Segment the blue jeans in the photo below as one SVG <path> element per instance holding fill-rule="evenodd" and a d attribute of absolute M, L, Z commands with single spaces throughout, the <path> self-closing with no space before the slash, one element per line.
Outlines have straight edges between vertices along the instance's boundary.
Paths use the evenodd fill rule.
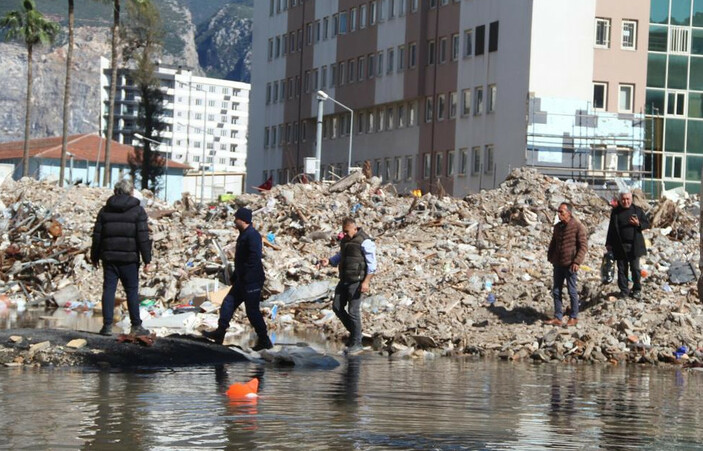
<path fill-rule="evenodd" d="M 336 287 L 333 305 L 333 311 L 343 324 L 345 328 L 349 331 L 352 344 L 361 344 L 362 338 L 362 334 L 361 330 L 362 326 L 360 309 L 361 305 L 361 282 L 346 283 L 340 281 Z"/>
<path fill-rule="evenodd" d="M 242 284 L 235 281 L 222 303 L 218 325 L 218 329 L 222 331 L 226 331 L 233 316 L 236 309 L 244 302 L 247 318 L 259 337 L 267 337 L 267 328 L 259 307 L 261 296 L 261 292 L 262 286 L 258 284 L 246 287 Z"/>
<path fill-rule="evenodd" d="M 566 281 L 571 303 L 571 309 L 570 318 L 577 318 L 579 311 L 579 301 L 577 289 L 577 273 L 571 271 L 569 267 L 554 266 L 553 275 L 554 284 L 552 290 L 552 294 L 554 302 L 555 317 L 561 320 L 563 316 L 562 303 L 562 290 L 565 279 Z"/>
<path fill-rule="evenodd" d="M 126 294 L 131 325 L 135 327 L 142 324 L 139 313 L 139 298 L 138 294 L 139 282 L 138 263 L 120 264 L 114 264 L 107 262 L 103 262 L 103 269 L 104 275 L 102 301 L 103 317 L 103 324 L 110 325 L 113 323 L 115 300 L 115 296 L 118 280 L 121 282 Z"/>

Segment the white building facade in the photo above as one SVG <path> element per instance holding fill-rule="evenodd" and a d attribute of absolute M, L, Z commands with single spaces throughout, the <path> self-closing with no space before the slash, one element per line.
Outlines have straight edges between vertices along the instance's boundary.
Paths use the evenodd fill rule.
<path fill-rule="evenodd" d="M 187 69 L 158 66 L 156 74 L 164 95 L 163 118 L 166 128 L 158 139 L 161 144 L 155 148 L 173 160 L 190 166 L 194 169 L 184 177 L 183 189 L 206 201 L 214 199 L 220 194 L 231 193 L 237 194 L 243 192 L 246 175 L 247 142 L 250 85 L 246 83 L 197 76 Z M 118 142 L 137 145 L 141 142 L 136 136 L 139 94 L 127 70 L 120 70 L 115 103 L 114 128 L 113 137 Z M 106 133 L 110 82 L 109 60 L 101 58 L 101 92 L 103 108 L 102 129 Z"/>

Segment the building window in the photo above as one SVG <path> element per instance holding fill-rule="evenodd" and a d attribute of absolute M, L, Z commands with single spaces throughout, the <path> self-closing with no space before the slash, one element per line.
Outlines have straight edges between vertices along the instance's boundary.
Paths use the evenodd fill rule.
<path fill-rule="evenodd" d="M 486 112 L 491 113 L 495 112 L 495 108 L 497 92 L 497 88 L 495 84 L 493 84 L 488 86 L 488 108 Z"/>
<path fill-rule="evenodd" d="M 631 169 L 631 157 L 632 151 L 628 148 L 619 148 L 616 153 L 617 163 L 617 171 L 624 172 L 629 172 Z"/>
<path fill-rule="evenodd" d="M 383 108 L 382 108 L 378 110 L 377 117 L 378 117 L 377 122 L 377 129 L 380 133 L 384 130 L 385 124 L 385 112 Z"/>
<path fill-rule="evenodd" d="M 494 167 L 494 149 L 493 145 L 485 145 L 484 166 L 484 172 L 487 174 L 492 174 Z"/>
<path fill-rule="evenodd" d="M 417 11 L 419 6 L 419 0 L 410 0 L 411 2 L 411 12 L 413 12 L 413 13 Z"/>
<path fill-rule="evenodd" d="M 637 22 L 629 20 L 623 20 L 622 25 L 622 38 L 621 45 L 622 49 L 635 50 L 636 48 Z"/>
<path fill-rule="evenodd" d="M 444 37 L 440 39 L 439 46 L 439 63 L 441 64 L 446 63 L 447 59 L 447 54 L 448 38 Z"/>
<path fill-rule="evenodd" d="M 417 47 L 416 43 L 410 43 L 408 48 L 409 60 L 409 68 L 413 68 L 416 66 L 417 62 Z"/>
<path fill-rule="evenodd" d="M 591 169 L 594 170 L 600 171 L 604 170 L 605 166 L 605 162 L 607 151 L 604 147 L 594 147 L 592 152 L 591 159 Z"/>
<path fill-rule="evenodd" d="M 350 11 L 350 31 L 352 32 L 356 31 L 357 25 L 357 9 L 353 7 Z"/>
<path fill-rule="evenodd" d="M 433 101 L 432 97 L 428 97 L 426 98 L 425 117 L 425 122 L 431 122 L 433 118 Z"/>
<path fill-rule="evenodd" d="M 383 180 L 386 181 L 391 181 L 392 179 L 392 173 L 391 175 L 392 167 L 392 163 L 390 159 L 386 159 L 384 162 L 384 175 Z"/>
<path fill-rule="evenodd" d="M 476 27 L 475 46 L 474 54 L 478 56 L 484 54 L 485 50 L 485 24 L 480 26 Z"/>
<path fill-rule="evenodd" d="M 395 53 L 393 48 L 387 50 L 387 73 L 392 73 L 394 69 L 394 63 Z"/>
<path fill-rule="evenodd" d="M 624 84 L 619 86 L 619 112 L 623 112 L 630 113 L 633 111 L 633 99 L 634 85 Z"/>
<path fill-rule="evenodd" d="M 449 119 L 454 119 L 456 118 L 457 110 L 458 96 L 457 92 L 451 92 L 449 95 Z"/>
<path fill-rule="evenodd" d="M 475 89 L 474 102 L 474 115 L 479 115 L 483 113 L 483 87 L 476 87 Z"/>
<path fill-rule="evenodd" d="M 339 14 L 339 34 L 346 34 L 348 31 L 348 13 L 345 11 Z"/>
<path fill-rule="evenodd" d="M 431 154 L 427 153 L 426 152 L 423 156 L 423 178 L 425 179 L 429 179 L 431 174 Z"/>
<path fill-rule="evenodd" d="M 387 130 L 391 130 L 394 128 L 395 118 L 394 112 L 394 108 L 392 106 L 387 108 L 386 113 L 386 128 Z"/>
<path fill-rule="evenodd" d="M 462 92 L 462 116 L 467 116 L 470 114 L 471 108 L 471 89 L 464 89 Z"/>
<path fill-rule="evenodd" d="M 464 57 L 468 57 L 473 55 L 473 31 L 474 30 L 470 29 L 464 31 Z"/>
<path fill-rule="evenodd" d="M 435 155 L 435 176 L 437 177 L 441 177 L 442 175 L 443 163 L 443 153 L 439 152 L 438 151 Z"/>
<path fill-rule="evenodd" d="M 682 177 L 682 169 L 683 157 L 679 155 L 667 155 L 665 158 L 665 168 L 664 175 L 666 178 L 681 179 Z"/>
<path fill-rule="evenodd" d="M 488 52 L 494 52 L 498 50 L 499 26 L 499 22 L 497 21 L 489 24 L 489 37 Z"/>
<path fill-rule="evenodd" d="M 393 177 L 395 181 L 400 181 L 402 177 L 402 159 L 398 157 L 399 158 L 395 158 L 395 164 Z"/>
<path fill-rule="evenodd" d="M 401 45 L 402 46 L 398 46 L 398 66 L 397 71 L 402 71 L 405 67 L 405 47 Z"/>
<path fill-rule="evenodd" d="M 398 108 L 398 115 L 397 113 L 398 119 L 398 128 L 404 128 L 405 126 L 405 106 L 403 105 L 399 105 Z"/>
<path fill-rule="evenodd" d="M 360 6 L 359 15 L 359 28 L 362 29 L 366 28 L 367 22 L 367 6 L 368 5 L 364 4 Z"/>
<path fill-rule="evenodd" d="M 611 20 L 603 18 L 596 18 L 595 27 L 595 46 L 602 48 L 609 48 L 610 44 L 610 36 Z"/>
<path fill-rule="evenodd" d="M 371 26 L 375 25 L 377 18 L 377 2 L 375 1 L 371 1 L 369 7 L 369 25 Z"/>
<path fill-rule="evenodd" d="M 380 77 L 383 75 L 384 65 L 384 51 L 379 51 L 377 57 L 377 76 Z"/>
<path fill-rule="evenodd" d="M 669 30 L 669 53 L 688 53 L 689 45 L 689 28 L 685 27 L 671 26 Z"/>
<path fill-rule="evenodd" d="M 437 97 L 437 120 L 440 121 L 444 120 L 445 116 L 446 98 L 445 94 L 439 94 Z"/>
<path fill-rule="evenodd" d="M 409 155 L 406 159 L 405 176 L 406 180 L 412 180 L 413 176 L 413 157 Z"/>
<path fill-rule="evenodd" d="M 454 34 L 453 36 L 452 34 L 451 55 L 451 60 L 453 61 L 457 61 L 459 56 L 459 51 L 460 41 L 459 34 Z"/>
<path fill-rule="evenodd" d="M 365 57 L 359 57 L 357 63 L 357 79 L 358 81 L 362 81 L 364 79 L 366 67 L 365 69 Z"/>
<path fill-rule="evenodd" d="M 355 61 L 353 60 L 349 60 L 347 64 L 347 82 L 350 83 L 354 82 L 355 72 Z"/>
<path fill-rule="evenodd" d="M 472 168 L 471 172 L 473 176 L 480 173 L 481 167 L 481 151 L 480 147 L 473 147 L 471 152 L 472 164 Z"/>
<path fill-rule="evenodd" d="M 670 92 L 667 96 L 667 115 L 683 116 L 685 113 L 685 104 L 686 94 L 682 92 Z"/>
<path fill-rule="evenodd" d="M 410 106 L 409 112 L 408 125 L 412 127 L 413 126 L 417 125 L 418 104 L 414 101 Z"/>
<path fill-rule="evenodd" d="M 594 109 L 599 110 L 605 110 L 607 106 L 607 83 L 593 83 L 593 105 Z"/>
<path fill-rule="evenodd" d="M 453 150 L 448 152 L 447 157 L 447 159 L 446 176 L 449 177 L 453 176 L 455 168 L 454 169 L 455 159 L 455 153 Z"/>
<path fill-rule="evenodd" d="M 268 147 L 269 145 L 269 141 L 270 137 L 269 128 L 267 127 L 265 127 L 264 134 L 264 147 Z"/>
<path fill-rule="evenodd" d="M 373 78 L 375 74 L 375 54 L 369 54 L 367 58 L 368 62 L 367 69 L 367 78 Z"/>
<path fill-rule="evenodd" d="M 434 64 L 435 60 L 435 51 L 436 53 L 435 45 L 435 41 L 433 40 L 428 40 L 427 43 L 427 65 L 431 65 Z"/>
<path fill-rule="evenodd" d="M 460 149 L 460 158 L 458 170 L 458 174 L 462 176 L 466 174 L 466 172 L 468 164 L 468 149 L 464 148 L 465 149 Z"/>

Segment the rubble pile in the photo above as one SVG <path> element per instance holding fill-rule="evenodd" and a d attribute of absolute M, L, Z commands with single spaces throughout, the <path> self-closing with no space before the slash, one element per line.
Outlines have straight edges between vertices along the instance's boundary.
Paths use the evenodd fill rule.
<path fill-rule="evenodd" d="M 584 184 L 557 180 L 528 169 L 516 169 L 498 188 L 458 199 L 427 194 L 421 197 L 398 195 L 392 186 L 356 172 L 332 185 L 314 183 L 276 186 L 266 194 L 241 194 L 232 203 L 198 211 L 187 196 L 180 204 L 170 207 L 147 195 L 156 272 L 142 277 L 141 294 L 169 306 L 181 304 L 198 295 L 198 288 L 227 274 L 223 269 L 232 260 L 236 235 L 232 217 L 237 207 L 246 206 L 254 210 L 254 224 L 264 238 L 264 262 L 267 278 L 264 302 L 272 329 L 316 329 L 342 340 L 345 332 L 329 305 L 336 281 L 336 268 L 317 268 L 317 261 L 337 252 L 342 217 L 352 216 L 377 243 L 379 268 L 362 306 L 364 332 L 376 348 L 394 357 L 445 354 L 489 354 L 511 359 L 659 362 L 676 359 L 678 349 L 680 359 L 701 360 L 703 314 L 695 284 L 699 247 L 698 200 L 678 195 L 644 206 L 656 227 L 644 233 L 649 243 L 649 255 L 642 259 L 644 299 L 616 299 L 617 285 L 601 285 L 600 267 L 611 206 L 607 200 Z M 40 300 L 67 286 L 75 286 L 81 299 L 98 300 L 102 277 L 87 261 L 94 216 L 110 194 L 110 190 L 82 187 L 63 188 L 25 179 L 1 186 L 0 229 L 0 290 Z M 579 326 L 566 329 L 542 325 L 553 313 L 551 294 L 552 268 L 545 257 L 559 203 L 569 202 L 590 233 L 588 254 L 578 278 L 582 307 Z M 693 270 L 694 278 L 669 276 L 682 265 Z M 63 232 L 55 237 L 51 232 L 52 224 L 59 224 Z M 21 222 L 31 215 L 36 218 L 25 226 Z M 246 324 L 243 311 L 234 319 Z"/>

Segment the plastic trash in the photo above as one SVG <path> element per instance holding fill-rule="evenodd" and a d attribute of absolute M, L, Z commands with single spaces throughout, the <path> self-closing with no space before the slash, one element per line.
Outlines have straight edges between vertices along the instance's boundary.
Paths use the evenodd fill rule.
<path fill-rule="evenodd" d="M 489 293 L 487 297 L 487 301 L 489 305 L 493 305 L 495 303 L 496 299 L 495 295 L 493 293 Z"/>
<path fill-rule="evenodd" d="M 492 291 L 493 282 L 494 281 L 486 279 L 484 283 L 484 287 L 485 291 L 490 292 Z"/>
<path fill-rule="evenodd" d="M 272 232 L 268 232 L 266 236 L 267 241 L 272 244 L 275 244 L 275 234 Z"/>
<path fill-rule="evenodd" d="M 681 359 L 687 352 L 688 351 L 686 346 L 681 346 L 676 350 L 675 355 L 676 359 Z"/>
<path fill-rule="evenodd" d="M 276 319 L 278 309 L 278 305 L 274 305 L 271 310 L 271 319 L 274 320 Z"/>
<path fill-rule="evenodd" d="M 615 276 L 615 272 L 614 257 L 613 253 L 610 251 L 604 254 L 602 258 L 601 267 L 601 280 L 602 284 L 610 284 L 614 280 Z"/>
<path fill-rule="evenodd" d="M 662 287 L 662 289 L 666 292 L 673 292 L 673 290 L 666 282 Z"/>
<path fill-rule="evenodd" d="M 351 213 L 357 213 L 361 208 L 362 207 L 360 203 L 356 203 L 351 209 Z"/>

